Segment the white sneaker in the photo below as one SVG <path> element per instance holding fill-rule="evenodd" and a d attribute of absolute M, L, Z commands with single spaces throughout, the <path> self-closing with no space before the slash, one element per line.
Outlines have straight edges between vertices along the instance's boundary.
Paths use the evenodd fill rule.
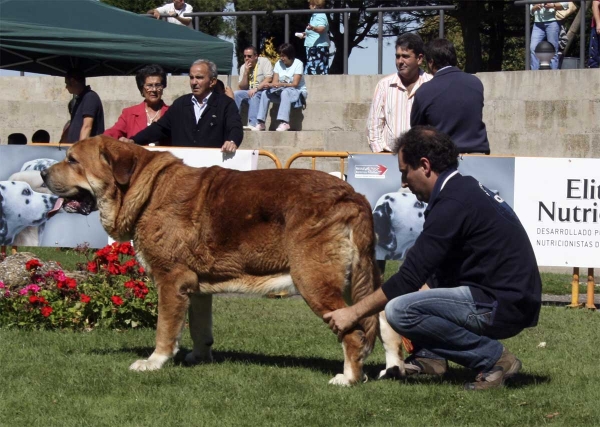
<path fill-rule="evenodd" d="M 251 126 L 251 130 L 254 131 L 265 131 L 266 129 L 265 124 L 260 122 L 255 125 L 256 126 Z"/>
<path fill-rule="evenodd" d="M 253 127 L 255 126 L 249 125 L 245 126 L 243 126 L 243 130 L 253 130 Z"/>
<path fill-rule="evenodd" d="M 290 130 L 290 126 L 289 124 L 285 122 L 281 122 L 277 128 L 276 127 L 276 131 L 288 131 Z"/>

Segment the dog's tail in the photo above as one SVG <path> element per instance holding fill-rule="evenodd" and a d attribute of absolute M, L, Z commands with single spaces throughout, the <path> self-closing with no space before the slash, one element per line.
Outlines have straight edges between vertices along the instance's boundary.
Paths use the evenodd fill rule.
<path fill-rule="evenodd" d="M 371 208 L 366 198 L 360 196 L 360 209 L 358 215 L 352 219 L 352 240 L 355 247 L 350 275 L 350 286 L 352 303 L 355 304 L 381 287 L 381 279 L 378 267 L 375 258 L 375 245 L 374 226 L 371 212 Z M 374 344 L 379 332 L 379 314 L 363 318 L 360 322 L 365 334 L 365 357 L 372 351 Z"/>

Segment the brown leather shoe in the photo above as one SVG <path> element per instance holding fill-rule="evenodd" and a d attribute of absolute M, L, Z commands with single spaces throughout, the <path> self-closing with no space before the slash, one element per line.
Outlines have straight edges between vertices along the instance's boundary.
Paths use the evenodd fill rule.
<path fill-rule="evenodd" d="M 522 366 L 521 361 L 517 358 L 505 348 L 504 348 L 501 356 L 492 369 L 478 374 L 473 383 L 466 383 L 464 387 L 467 390 L 484 390 L 494 388 L 501 388 L 504 384 L 505 380 L 512 377 L 518 373 Z"/>
<path fill-rule="evenodd" d="M 405 368 L 406 376 L 421 375 L 431 375 L 440 376 L 444 374 L 447 370 L 448 365 L 446 359 L 435 359 L 411 356 L 405 360 Z"/>

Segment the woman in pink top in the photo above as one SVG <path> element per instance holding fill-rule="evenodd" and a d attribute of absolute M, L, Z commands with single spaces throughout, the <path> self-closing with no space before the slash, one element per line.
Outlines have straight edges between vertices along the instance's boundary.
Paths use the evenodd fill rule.
<path fill-rule="evenodd" d="M 137 105 L 123 109 L 121 114 L 116 123 L 109 129 L 103 133 L 117 139 L 123 137 L 130 138 L 160 118 L 169 108 L 162 100 L 163 91 L 167 84 L 167 79 L 165 71 L 158 65 L 146 65 L 139 70 L 136 76 L 136 82 L 144 101 Z"/>

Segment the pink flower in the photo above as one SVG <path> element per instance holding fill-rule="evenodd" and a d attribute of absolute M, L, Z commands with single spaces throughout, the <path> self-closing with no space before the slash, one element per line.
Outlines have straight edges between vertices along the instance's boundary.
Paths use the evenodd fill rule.
<path fill-rule="evenodd" d="M 10 295 L 10 291 L 6 291 L 4 294 L 5 297 L 9 297 Z"/>
<path fill-rule="evenodd" d="M 0 281 L 0 289 L 4 289 L 5 287 L 5 286 L 4 282 Z"/>

